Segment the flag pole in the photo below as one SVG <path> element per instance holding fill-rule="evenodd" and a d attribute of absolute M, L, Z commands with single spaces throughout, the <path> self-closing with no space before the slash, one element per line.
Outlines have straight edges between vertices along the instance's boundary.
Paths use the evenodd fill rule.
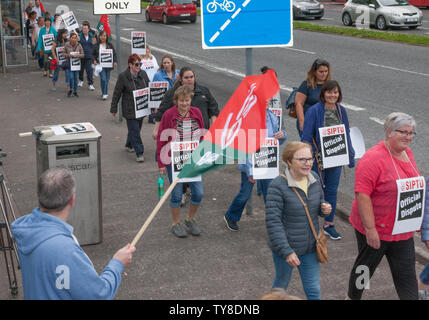
<path fill-rule="evenodd" d="M 151 222 L 170 194 L 179 181 L 181 179 L 177 177 L 169 187 L 152 212 L 146 220 L 144 224 L 141 228 L 137 235 L 134 238 L 131 244 L 131 247 L 134 247 L 141 237 Z"/>

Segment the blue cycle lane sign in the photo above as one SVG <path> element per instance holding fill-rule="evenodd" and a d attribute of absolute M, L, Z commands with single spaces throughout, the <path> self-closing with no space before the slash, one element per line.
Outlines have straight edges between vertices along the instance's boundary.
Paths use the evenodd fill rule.
<path fill-rule="evenodd" d="M 201 0 L 201 17 L 202 45 L 203 49 L 236 48 L 273 47 L 287 47 L 293 45 L 292 0 Z"/>

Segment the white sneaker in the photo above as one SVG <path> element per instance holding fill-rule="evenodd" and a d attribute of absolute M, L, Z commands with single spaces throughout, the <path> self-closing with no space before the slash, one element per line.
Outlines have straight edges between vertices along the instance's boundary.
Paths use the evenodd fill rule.
<path fill-rule="evenodd" d="M 103 100 L 107 100 L 108 96 L 109 95 L 103 95 L 102 98 Z"/>
<path fill-rule="evenodd" d="M 78 83 L 78 87 L 82 87 L 83 85 L 83 81 L 79 81 Z"/>
<path fill-rule="evenodd" d="M 89 89 L 90 91 L 94 91 L 95 89 L 96 88 L 92 85 L 89 85 Z"/>

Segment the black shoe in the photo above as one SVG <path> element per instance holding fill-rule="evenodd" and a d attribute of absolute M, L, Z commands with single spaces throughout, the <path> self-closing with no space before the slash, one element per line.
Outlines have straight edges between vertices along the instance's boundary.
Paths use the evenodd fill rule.
<path fill-rule="evenodd" d="M 74 91 L 73 96 L 75 97 L 79 97 L 79 96 L 76 91 L 75 93 Z"/>
<path fill-rule="evenodd" d="M 224 215 L 224 219 L 228 228 L 232 231 L 238 231 L 239 229 L 238 225 L 236 224 L 238 223 L 229 219 L 225 216 Z"/>
<path fill-rule="evenodd" d="M 69 92 L 68 90 L 67 97 L 71 97 L 72 93 L 71 89 Z"/>

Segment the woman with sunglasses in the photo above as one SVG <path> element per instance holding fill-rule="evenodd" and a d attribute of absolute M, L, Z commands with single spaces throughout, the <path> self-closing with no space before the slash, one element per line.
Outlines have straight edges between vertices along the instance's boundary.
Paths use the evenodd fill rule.
<path fill-rule="evenodd" d="M 340 241 L 341 237 L 334 227 L 334 218 L 337 200 L 337 192 L 341 176 L 342 166 L 330 167 L 324 168 L 321 153 L 321 140 L 319 132 L 319 128 L 343 125 L 347 136 L 348 157 L 349 167 L 353 168 L 355 164 L 354 159 L 355 153 L 351 142 L 350 135 L 349 123 L 346 111 L 344 107 L 340 105 L 342 98 L 341 88 L 336 80 L 328 80 L 322 86 L 319 98 L 320 102 L 310 108 L 306 115 L 301 141 L 305 142 L 311 145 L 315 154 L 316 160 L 313 164 L 313 169 L 320 177 L 325 196 L 325 200 L 331 204 L 332 210 L 329 216 L 325 218 L 324 228 L 325 234 L 329 235 L 331 239 Z"/>
<path fill-rule="evenodd" d="M 357 271 L 366 265 L 369 276 L 372 276 L 384 256 L 387 258 L 397 294 L 401 300 L 418 300 L 418 285 L 415 266 L 416 262 L 414 239 L 414 232 L 421 227 L 421 222 L 410 226 L 406 224 L 402 224 L 400 229 L 396 229 L 397 223 L 409 222 L 416 218 L 413 213 L 400 220 L 403 213 L 397 197 L 408 206 L 407 199 L 412 198 L 411 205 L 405 208 L 408 212 L 419 204 L 422 208 L 423 194 L 419 197 L 415 197 L 413 191 L 402 187 L 403 183 L 407 183 L 407 179 L 412 178 L 413 182 L 420 181 L 418 185 L 424 186 L 425 179 L 420 174 L 414 159 L 413 152 L 409 147 L 416 133 L 416 122 L 412 116 L 404 113 L 395 112 L 388 115 L 384 123 L 385 138 L 366 152 L 357 165 L 355 177 L 355 196 L 349 220 L 354 228 L 358 247 L 358 254 L 350 273 L 348 295 L 348 299 L 359 300 L 362 295 L 366 285 L 355 286 L 360 282 L 358 278 L 362 271 Z M 423 233 L 423 240 L 429 239 L 427 234 Z"/>
<path fill-rule="evenodd" d="M 128 133 L 125 146 L 128 151 L 136 153 L 136 162 L 144 162 L 144 146 L 140 134 L 143 118 L 136 118 L 133 91 L 144 88 L 149 87 L 149 79 L 145 71 L 141 70 L 141 58 L 136 54 L 131 54 L 128 59 L 128 68 L 119 75 L 113 94 L 110 111 L 114 117 L 116 115 L 119 101 L 122 96 L 122 112 L 127 123 Z"/>
<path fill-rule="evenodd" d="M 297 129 L 301 138 L 304 122 L 305 115 L 309 108 L 315 104 L 319 102 L 320 91 L 322 86 L 326 81 L 331 79 L 330 65 L 327 61 L 320 59 L 316 59 L 307 73 L 307 79 L 301 83 L 296 94 L 295 99 L 295 106 L 297 117 Z"/>

